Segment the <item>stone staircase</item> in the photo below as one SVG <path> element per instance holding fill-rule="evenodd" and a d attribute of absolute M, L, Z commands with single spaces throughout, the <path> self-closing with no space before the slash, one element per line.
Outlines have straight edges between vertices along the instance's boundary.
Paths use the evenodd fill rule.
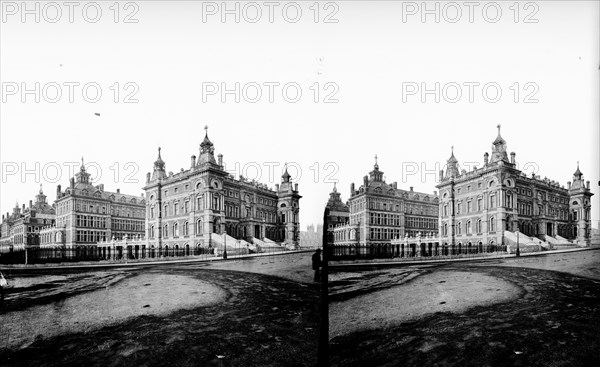
<path fill-rule="evenodd" d="M 270 252 L 281 251 L 285 250 L 285 248 L 276 242 L 273 241 L 267 238 L 263 240 L 260 239 L 255 237 L 251 237 L 251 240 L 253 244 L 257 247 L 258 252 Z"/>
<path fill-rule="evenodd" d="M 222 252 L 225 245 L 229 255 L 237 254 L 246 254 L 249 252 L 256 251 L 256 246 L 244 240 L 239 240 L 225 234 L 214 234 L 214 232 L 211 236 L 212 245 Z"/>
<path fill-rule="evenodd" d="M 552 245 L 538 238 L 530 237 L 519 232 L 504 231 L 504 237 L 505 245 L 507 245 L 507 251 L 510 253 L 516 253 L 517 245 L 518 241 L 519 252 L 521 253 L 540 252 L 546 250 L 551 250 Z"/>
<path fill-rule="evenodd" d="M 545 240 L 552 245 L 552 250 L 557 250 L 572 249 L 580 247 L 577 244 L 573 243 L 565 238 L 558 235 L 555 237 L 545 235 Z"/>

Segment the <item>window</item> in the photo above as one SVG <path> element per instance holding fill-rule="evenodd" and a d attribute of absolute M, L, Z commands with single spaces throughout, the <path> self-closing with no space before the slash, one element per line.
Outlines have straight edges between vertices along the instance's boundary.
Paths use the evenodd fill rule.
<path fill-rule="evenodd" d="M 168 237 L 168 225 L 165 224 L 164 226 L 164 230 L 163 237 Z"/>
<path fill-rule="evenodd" d="M 179 207 L 178 203 L 174 203 L 174 215 L 178 215 L 179 213 Z"/>
<path fill-rule="evenodd" d="M 447 216 L 448 215 L 447 210 L 447 205 L 446 203 L 443 207 L 443 216 Z"/>
<path fill-rule="evenodd" d="M 196 224 L 196 234 L 201 234 L 203 233 L 202 222 L 201 220 L 198 220 Z"/>
<path fill-rule="evenodd" d="M 467 213 L 471 213 L 472 209 L 472 202 L 470 199 L 467 203 Z"/>
<path fill-rule="evenodd" d="M 458 222 L 456 226 L 456 229 L 457 235 L 461 235 L 462 233 L 462 223 L 460 222 Z"/>
<path fill-rule="evenodd" d="M 478 219 L 476 223 L 476 229 L 477 233 L 482 233 L 482 223 L 481 219 Z"/>
<path fill-rule="evenodd" d="M 466 232 L 468 235 L 472 234 L 472 224 L 471 220 L 468 220 L 466 224 Z"/>
<path fill-rule="evenodd" d="M 494 208 L 496 205 L 496 197 L 493 193 L 491 196 L 490 194 L 490 208 Z"/>
<path fill-rule="evenodd" d="M 477 200 L 477 209 L 478 211 L 482 211 L 483 207 L 482 209 L 482 200 L 483 199 L 479 198 Z"/>
<path fill-rule="evenodd" d="M 174 237 L 178 237 L 179 235 L 179 227 L 178 223 L 174 223 L 173 226 L 173 235 Z"/>
<path fill-rule="evenodd" d="M 489 226 L 490 228 L 489 232 L 495 232 L 496 230 L 495 222 L 495 218 L 493 217 L 491 217 L 489 222 Z"/>
<path fill-rule="evenodd" d="M 187 213 L 189 212 L 189 201 L 185 201 L 184 204 L 184 212 Z"/>

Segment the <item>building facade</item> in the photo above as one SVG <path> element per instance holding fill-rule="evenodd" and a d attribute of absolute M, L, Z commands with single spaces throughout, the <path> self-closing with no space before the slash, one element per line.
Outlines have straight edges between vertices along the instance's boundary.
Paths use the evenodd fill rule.
<path fill-rule="evenodd" d="M 298 184 L 292 183 L 286 167 L 281 183 L 275 185 L 275 190 L 270 189 L 264 184 L 248 180 L 241 176 L 237 180 L 224 169 L 222 153 L 215 157 L 213 144 L 206 134 L 200 146 L 199 156 L 192 155 L 189 169 L 175 174 L 166 172 L 166 166 L 161 156 L 160 147 L 152 174 L 148 173 L 144 189 L 148 200 L 146 207 L 146 224 L 149 249 L 157 256 L 167 254 L 174 249 L 188 253 L 198 249 L 212 252 L 216 249 L 232 251 L 235 244 L 244 244 L 252 250 L 255 246 L 266 247 L 284 246 L 290 248 L 297 248 L 299 240 L 299 201 Z"/>
<path fill-rule="evenodd" d="M 326 207 L 329 211 L 326 220 L 327 228 L 326 226 L 327 234 L 327 248 L 329 249 L 333 248 L 336 237 L 340 237 L 339 240 L 342 240 L 346 232 L 340 231 L 335 232 L 335 228 L 347 226 L 349 223 L 350 211 L 348 205 L 341 200 L 341 195 L 337 190 L 335 183 L 333 190 L 330 194 Z"/>
<path fill-rule="evenodd" d="M 27 247 L 33 247 L 40 246 L 42 239 L 41 233 L 45 227 L 54 225 L 55 221 L 55 208 L 47 202 L 47 198 L 40 185 L 40 190 L 34 201 L 30 199 L 28 208 L 24 204 L 20 209 L 17 203 L 12 214 L 6 213 L 2 218 L 0 244 L 3 252 L 15 250 L 21 250 Z"/>
<path fill-rule="evenodd" d="M 62 191 L 61 185 L 57 185 L 55 206 L 56 212 L 56 219 L 55 228 L 47 228 L 45 232 L 50 240 L 46 245 L 51 245 L 59 242 L 69 248 L 78 247 L 95 248 L 98 242 L 114 239 L 119 240 L 125 238 L 139 238 L 145 235 L 145 197 L 122 194 L 118 188 L 116 192 L 105 191 L 103 184 L 93 185 L 82 161 L 81 169 L 70 181 L 69 187 Z"/>
<path fill-rule="evenodd" d="M 376 161 L 374 168 L 368 176 L 364 176 L 362 184 L 357 190 L 352 182 L 350 189 L 350 197 L 347 204 L 349 211 L 348 224 L 336 226 L 334 233 L 334 256 L 398 256 L 402 250 L 396 240 L 408 237 L 425 236 L 432 237 L 437 235 L 438 221 L 438 201 L 437 192 L 430 194 L 413 191 L 412 187 L 408 190 L 399 189 L 396 182 L 390 184 L 386 183 Z"/>
<path fill-rule="evenodd" d="M 591 232 L 590 211 L 592 194 L 589 188 L 589 181 L 584 183 L 582 174 L 578 166 L 571 183 L 565 189 L 557 182 L 534 174 L 527 176 L 516 167 L 515 152 L 508 154 L 506 141 L 502 138 L 498 124 L 498 134 L 492 145 L 492 154 L 485 153 L 482 168 L 476 167 L 470 171 L 460 170 L 453 151 L 447 162 L 446 170 L 440 172 L 440 182 L 437 186 L 440 192 L 439 221 L 440 241 L 446 254 L 494 251 L 500 249 L 512 252 L 518 241 L 523 248 L 538 251 L 543 247 L 572 243 L 584 246 L 589 245 Z"/>

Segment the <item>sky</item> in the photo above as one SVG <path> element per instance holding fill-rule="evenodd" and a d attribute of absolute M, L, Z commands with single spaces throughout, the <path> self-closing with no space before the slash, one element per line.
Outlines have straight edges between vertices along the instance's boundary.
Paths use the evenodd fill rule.
<path fill-rule="evenodd" d="M 452 148 L 463 169 L 482 165 L 484 152 L 490 152 L 498 124 L 520 168 L 566 185 L 579 163 L 585 179 L 591 181 L 593 226 L 597 228 L 600 217 L 599 172 L 600 70 L 599 5 L 598 1 L 474 2 L 471 8 L 462 2 L 359 1 L 313 2 L 228 2 L 225 9 L 221 2 L 180 1 L 76 2 L 71 8 L 62 2 L 30 1 L 25 10 L 21 2 L 1 1 L 0 74 L 2 104 L 0 110 L 0 212 L 5 213 L 35 197 L 41 183 L 51 203 L 55 198 L 56 184 L 66 187 L 83 157 L 95 182 L 104 184 L 106 190 L 139 195 L 160 147 L 168 172 L 189 168 L 191 155 L 196 155 L 206 131 L 230 171 L 275 187 L 287 162 L 293 181 L 299 182 L 301 227 L 321 222 L 324 206 L 335 181 L 344 201 L 348 199 L 350 183 L 361 184 L 363 176 L 373 169 L 375 154 L 388 183 L 432 194 Z"/>

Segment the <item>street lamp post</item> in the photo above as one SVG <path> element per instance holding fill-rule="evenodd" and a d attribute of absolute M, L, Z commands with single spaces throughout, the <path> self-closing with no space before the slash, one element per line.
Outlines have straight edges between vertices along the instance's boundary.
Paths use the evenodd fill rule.
<path fill-rule="evenodd" d="M 519 232 L 517 232 L 517 243 L 516 256 L 518 257 L 520 256 L 519 241 Z"/>
<path fill-rule="evenodd" d="M 227 233 L 225 228 L 224 233 L 224 244 L 223 255 L 223 259 L 226 260 L 227 258 L 227 254 L 226 245 Z"/>

